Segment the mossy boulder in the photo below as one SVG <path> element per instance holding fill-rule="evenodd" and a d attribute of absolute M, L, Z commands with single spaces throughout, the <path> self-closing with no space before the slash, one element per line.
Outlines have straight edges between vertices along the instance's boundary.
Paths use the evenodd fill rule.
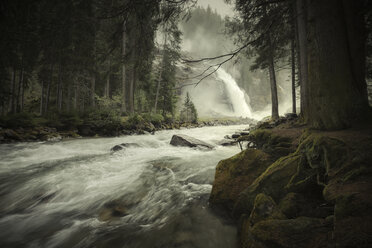
<path fill-rule="evenodd" d="M 274 200 L 271 197 L 261 193 L 257 195 L 255 200 L 253 209 L 249 217 L 249 221 L 251 225 L 253 225 L 261 221 L 268 219 L 286 219 L 285 215 L 281 212 Z"/>
<path fill-rule="evenodd" d="M 283 220 L 275 219 L 270 219 L 259 222 L 241 234 L 241 246 L 244 248 L 318 248 L 330 247 L 331 239 L 332 226 L 323 219 L 300 217 L 301 218 Z"/>
<path fill-rule="evenodd" d="M 247 149 L 231 158 L 220 161 L 216 168 L 215 179 L 209 201 L 214 205 L 220 205 L 231 209 L 237 200 L 240 193 L 245 189 L 258 177 L 263 173 L 272 162 L 272 158 L 266 153 L 260 150 L 254 149 Z"/>
<path fill-rule="evenodd" d="M 238 199 L 235 204 L 233 212 L 234 216 L 238 217 L 242 214 L 249 214 L 252 210 L 254 201 L 256 197 L 259 193 L 265 193 L 266 195 L 270 195 L 273 199 L 277 201 L 286 195 L 286 186 L 296 172 L 298 167 L 298 165 L 301 161 L 301 156 L 299 155 L 293 154 L 282 158 L 278 160 L 268 167 L 260 176 L 255 179 L 253 183 L 240 194 Z"/>
<path fill-rule="evenodd" d="M 320 201 L 322 197 L 322 191 L 327 182 L 327 178 L 334 175 L 347 165 L 349 156 L 349 150 L 345 143 L 339 140 L 316 134 L 305 134 L 300 145 L 295 152 L 287 156 L 282 157 L 275 162 L 264 172 L 245 190 L 241 194 L 234 208 L 234 215 L 238 217 L 243 213 L 247 214 L 252 210 L 255 197 L 260 193 L 264 193 L 272 197 L 276 201 L 280 201 L 286 194 L 291 192 L 303 194 L 308 199 Z"/>
<path fill-rule="evenodd" d="M 371 247 L 372 241 L 372 198 L 370 193 L 367 195 L 356 192 L 338 198 L 335 205 L 334 218 L 334 237 L 337 247 L 345 248 L 348 247 Z"/>
<path fill-rule="evenodd" d="M 244 135 L 239 138 L 237 142 L 247 141 L 252 143 L 256 148 L 261 149 L 266 152 L 274 156 L 279 157 L 287 155 L 292 152 L 294 152 L 292 145 L 292 141 L 291 137 L 274 134 L 271 130 L 265 129 L 258 129 L 253 131 L 248 135 Z"/>
<path fill-rule="evenodd" d="M 299 217 L 302 212 L 303 212 L 304 208 L 307 208 L 307 204 L 306 200 L 303 195 L 296 193 L 290 192 L 292 193 L 289 193 L 280 201 L 279 206 L 280 209 L 286 216 L 287 217 L 291 219 L 294 218 Z"/>

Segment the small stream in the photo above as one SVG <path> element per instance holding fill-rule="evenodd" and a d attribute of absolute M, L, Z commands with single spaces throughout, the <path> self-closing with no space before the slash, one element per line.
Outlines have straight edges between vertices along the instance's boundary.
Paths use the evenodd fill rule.
<path fill-rule="evenodd" d="M 218 162 L 239 152 L 239 148 L 218 146 L 211 151 L 184 147 L 174 147 L 169 144 L 172 135 L 178 133 L 186 134 L 210 143 L 215 144 L 226 135 L 243 129 L 248 126 L 223 126 L 158 132 L 154 135 L 128 136 L 112 138 L 79 139 L 53 143 L 25 143 L 0 145 L 0 247 L 107 247 L 150 248 L 165 247 L 228 248 L 237 246 L 237 231 L 235 225 L 227 219 L 215 215 L 208 207 L 208 199 L 212 186 L 216 166 Z M 101 213 L 109 206 L 118 202 L 125 208 L 125 215 L 112 218 L 102 222 Z M 115 153 L 110 152 L 110 148 L 123 142 L 139 144 Z"/>

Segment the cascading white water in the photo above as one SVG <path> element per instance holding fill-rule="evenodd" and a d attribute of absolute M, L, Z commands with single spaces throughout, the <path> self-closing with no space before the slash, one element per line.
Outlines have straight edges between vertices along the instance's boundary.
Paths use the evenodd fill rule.
<path fill-rule="evenodd" d="M 0 247 L 116 247 L 139 248 L 173 247 L 217 248 L 236 247 L 236 228 L 211 212 L 208 206 L 208 199 L 212 186 L 216 166 L 219 161 L 237 153 L 241 150 L 236 146 L 228 147 L 219 146 L 209 151 L 185 147 L 173 147 L 169 143 L 173 134 L 186 134 L 215 145 L 227 134 L 242 130 L 248 126 L 223 126 L 158 132 L 154 135 L 128 136 L 113 138 L 79 139 L 54 143 L 43 142 L 10 144 L 0 144 Z M 106 204 L 116 200 L 124 202 L 129 215 L 106 222 L 99 221 L 99 213 Z M 139 147 L 131 147 L 115 153 L 110 153 L 110 147 L 123 143 L 135 143 Z"/>
<path fill-rule="evenodd" d="M 222 68 L 219 68 L 216 73 L 205 79 L 196 87 L 192 85 L 183 88 L 183 95 L 185 95 L 188 91 L 200 117 L 235 117 L 252 118 L 252 112 L 249 103 L 249 97 L 238 85 L 232 76 Z M 201 74 L 202 72 L 201 68 L 196 67 L 189 70 L 188 75 L 190 77 Z M 186 82 L 186 84 L 196 83 L 197 79 L 192 81 Z M 208 67 L 208 64 L 204 65 Z"/>
<path fill-rule="evenodd" d="M 222 80 L 225 85 L 226 90 L 229 98 L 231 102 L 233 109 L 234 116 L 241 117 L 252 117 L 252 113 L 249 105 L 247 102 L 246 98 L 249 98 L 248 97 L 245 93 L 238 85 L 234 78 L 222 68 L 220 68 L 217 72 L 217 76 Z"/>

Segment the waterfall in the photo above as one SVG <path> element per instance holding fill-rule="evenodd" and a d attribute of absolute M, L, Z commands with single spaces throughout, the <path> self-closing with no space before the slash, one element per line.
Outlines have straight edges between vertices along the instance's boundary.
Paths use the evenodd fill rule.
<path fill-rule="evenodd" d="M 196 87 L 192 85 L 183 88 L 182 95 L 180 99 L 180 106 L 181 108 L 186 94 L 188 91 L 191 99 L 194 103 L 200 117 L 240 117 L 247 118 L 245 117 L 254 118 L 249 103 L 249 97 L 238 85 L 232 76 L 222 68 L 219 68 L 217 72 L 204 80 Z M 202 68 L 196 67 L 188 69 L 187 73 L 192 76 L 198 75 L 202 72 Z M 198 79 L 193 79 L 195 80 L 186 82 L 185 84 L 196 83 Z"/>
<path fill-rule="evenodd" d="M 217 71 L 217 75 L 219 79 L 221 79 L 225 86 L 226 92 L 230 100 L 231 104 L 233 108 L 233 112 L 234 116 L 241 117 L 252 117 L 252 112 L 247 100 L 247 98 L 249 102 L 249 98 L 248 96 L 238 85 L 234 78 L 222 68 L 221 68 Z"/>

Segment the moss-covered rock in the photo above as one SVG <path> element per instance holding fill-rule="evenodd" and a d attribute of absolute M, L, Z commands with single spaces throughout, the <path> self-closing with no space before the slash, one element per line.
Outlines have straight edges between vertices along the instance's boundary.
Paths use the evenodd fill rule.
<path fill-rule="evenodd" d="M 261 149 L 267 153 L 273 156 L 278 157 L 287 155 L 294 151 L 292 147 L 292 141 L 291 137 L 274 134 L 271 130 L 265 129 L 258 129 L 253 131 L 248 135 L 241 136 L 238 140 L 238 142 L 247 141 L 253 143 L 256 148 Z"/>
<path fill-rule="evenodd" d="M 253 207 L 254 200 L 259 193 L 264 193 L 271 196 L 275 200 L 277 201 L 287 194 L 286 186 L 296 172 L 299 164 L 301 161 L 301 156 L 296 154 L 292 154 L 278 160 L 271 165 L 247 188 L 241 193 L 235 205 L 233 214 L 237 217 L 244 213 L 249 214 Z"/>
<path fill-rule="evenodd" d="M 253 225 L 261 221 L 268 219 L 286 219 L 285 215 L 279 209 L 274 201 L 271 197 L 261 193 L 257 195 L 255 200 L 253 209 L 249 217 L 249 221 L 251 225 Z"/>
<path fill-rule="evenodd" d="M 280 209 L 286 216 L 287 217 L 291 219 L 294 218 L 299 217 L 302 212 L 303 212 L 304 208 L 307 208 L 307 203 L 305 198 L 301 194 L 290 192 L 292 193 L 289 193 L 280 201 L 279 206 Z"/>
<path fill-rule="evenodd" d="M 242 248 L 318 248 L 331 247 L 331 235 L 332 227 L 323 219 L 300 217 L 301 218 L 286 220 L 270 219 L 262 221 L 256 224 L 246 232 L 241 234 Z"/>
<path fill-rule="evenodd" d="M 219 162 L 216 169 L 215 179 L 209 201 L 211 204 L 223 206 L 231 209 L 237 199 L 239 194 L 245 189 L 260 175 L 261 175 L 272 162 L 271 157 L 263 151 L 254 149 L 248 149 L 233 157 Z"/>
<path fill-rule="evenodd" d="M 372 153 L 372 134 L 371 129 L 362 132 L 354 130 L 331 132 L 318 132 L 306 130 L 301 137 L 293 139 L 295 131 L 281 130 L 274 129 L 267 130 L 255 130 L 248 135 L 241 137 L 238 141 L 250 141 L 258 148 L 269 157 L 276 158 L 281 154 L 288 154 L 279 158 L 253 179 L 250 177 L 248 182 L 242 175 L 246 172 L 240 170 L 244 164 L 244 152 L 227 162 L 221 162 L 217 171 L 216 180 L 211 203 L 215 199 L 225 199 L 225 202 L 234 203 L 233 215 L 240 220 L 241 243 L 243 247 L 350 247 L 369 247 L 372 242 Z M 280 148 L 288 148 L 287 152 L 279 153 Z M 292 138 L 284 138 L 291 133 Z M 283 221 L 284 215 L 289 219 Z M 295 152 L 292 145 L 296 145 Z M 279 207 L 274 203 L 279 202 Z"/>

